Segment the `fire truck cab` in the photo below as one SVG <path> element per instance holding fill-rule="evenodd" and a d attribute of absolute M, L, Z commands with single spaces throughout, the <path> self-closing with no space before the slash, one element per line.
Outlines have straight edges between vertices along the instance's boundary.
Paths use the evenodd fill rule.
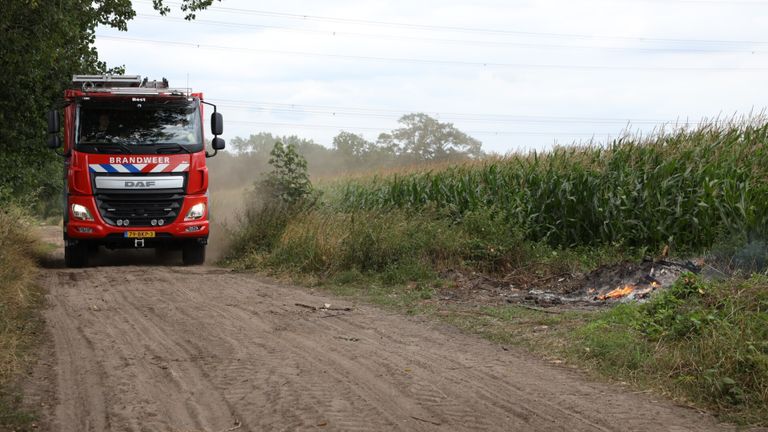
<path fill-rule="evenodd" d="M 206 159 L 225 147 L 224 140 L 218 137 L 223 131 L 223 118 L 214 105 L 204 101 L 202 93 L 193 93 L 188 89 L 170 89 L 167 80 L 150 81 L 137 75 L 74 75 L 72 88 L 65 91 L 63 109 L 49 111 L 48 116 L 48 146 L 53 149 L 64 148 L 59 154 L 65 159 L 64 221 L 65 261 L 68 267 L 88 266 L 89 257 L 98 252 L 99 248 L 132 248 L 181 249 L 183 263 L 188 266 L 204 263 L 209 230 L 208 172 Z M 212 105 L 210 153 L 206 151 L 203 123 L 203 105 Z"/>

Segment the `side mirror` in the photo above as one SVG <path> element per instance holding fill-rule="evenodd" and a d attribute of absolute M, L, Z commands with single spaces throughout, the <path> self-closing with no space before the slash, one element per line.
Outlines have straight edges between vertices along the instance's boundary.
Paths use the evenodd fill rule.
<path fill-rule="evenodd" d="M 55 133 L 53 133 L 49 135 L 47 144 L 50 149 L 56 149 L 60 147 L 61 145 L 61 141 L 59 135 Z"/>
<path fill-rule="evenodd" d="M 214 112 L 211 116 L 211 128 L 212 134 L 216 136 L 223 134 L 223 118 L 222 114 L 218 112 Z"/>
<path fill-rule="evenodd" d="M 59 114 L 57 110 L 51 110 L 47 112 L 48 132 L 49 134 L 58 133 L 60 130 L 60 125 Z"/>
<path fill-rule="evenodd" d="M 225 140 L 221 138 L 217 137 L 214 137 L 211 143 L 212 144 L 212 148 L 217 151 L 219 150 L 223 150 L 225 147 Z"/>

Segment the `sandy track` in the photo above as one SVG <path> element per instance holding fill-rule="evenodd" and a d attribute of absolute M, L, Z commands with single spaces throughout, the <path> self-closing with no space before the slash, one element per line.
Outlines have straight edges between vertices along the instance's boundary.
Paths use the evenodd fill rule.
<path fill-rule="evenodd" d="M 36 370 L 30 392 L 47 406 L 43 427 L 55 431 L 223 431 L 239 426 L 238 431 L 340 430 L 353 431 L 702 431 L 727 430 L 706 416 L 612 386 L 589 382 L 576 372 L 544 363 L 516 350 L 508 351 L 445 326 L 357 305 L 352 312 L 308 310 L 294 304 L 346 306 L 345 302 L 249 275 L 237 274 L 211 267 L 133 265 L 82 269 L 46 268 L 41 280 L 49 291 L 50 306 L 45 314 L 51 338 L 47 356 Z"/>

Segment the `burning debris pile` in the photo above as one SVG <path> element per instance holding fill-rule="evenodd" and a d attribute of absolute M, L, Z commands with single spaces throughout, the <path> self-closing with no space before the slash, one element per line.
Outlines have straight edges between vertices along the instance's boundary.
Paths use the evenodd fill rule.
<path fill-rule="evenodd" d="M 457 272 L 445 275 L 456 282 L 455 287 L 441 292 L 441 301 L 455 301 L 468 300 L 478 304 L 496 304 L 503 303 L 526 304 L 548 307 L 553 306 L 592 307 L 631 301 L 645 301 L 655 292 L 670 287 L 684 272 L 701 273 L 701 264 L 688 261 L 662 260 L 646 260 L 640 263 L 626 263 L 602 267 L 592 272 L 584 274 L 568 274 L 536 280 L 514 274 L 502 279 L 494 279 L 480 274 L 465 275 Z"/>
<path fill-rule="evenodd" d="M 606 293 L 595 296 L 595 300 L 605 301 L 619 299 L 645 299 L 654 291 L 663 287 L 661 283 L 651 276 L 645 276 L 639 283 L 631 284 L 633 283 L 626 284 L 619 288 L 614 289 Z"/>
<path fill-rule="evenodd" d="M 652 261 L 648 260 L 638 264 L 624 264 L 601 268 L 585 275 L 575 277 L 575 289 L 563 291 L 553 290 L 546 287 L 530 289 L 512 290 L 507 297 L 507 302 L 514 303 L 532 303 L 545 306 L 564 304 L 583 305 L 599 305 L 609 303 L 632 301 L 642 301 L 649 298 L 654 292 L 668 287 L 676 281 L 681 274 L 688 272 L 699 273 L 701 268 L 693 262 L 680 262 L 668 260 Z"/>

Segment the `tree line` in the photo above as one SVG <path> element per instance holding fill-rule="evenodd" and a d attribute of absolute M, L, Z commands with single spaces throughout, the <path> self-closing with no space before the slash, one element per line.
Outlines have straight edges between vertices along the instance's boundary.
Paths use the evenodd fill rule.
<path fill-rule="evenodd" d="M 369 141 L 361 135 L 346 131 L 342 131 L 334 137 L 330 146 L 321 145 L 310 139 L 301 138 L 295 135 L 279 136 L 266 132 L 253 134 L 246 138 L 236 137 L 229 142 L 230 153 L 223 153 L 208 162 L 211 169 L 211 183 L 214 187 L 231 188 L 250 184 L 269 170 L 268 161 L 276 143 L 292 148 L 307 161 L 309 173 L 316 178 L 336 176 L 343 173 L 353 174 L 402 166 L 414 165 L 429 162 L 457 161 L 475 159 L 483 156 L 481 142 L 461 131 L 452 124 L 442 122 L 423 113 L 413 113 L 402 116 L 399 121 L 400 127 L 388 132 L 381 132 L 375 141 Z"/>

